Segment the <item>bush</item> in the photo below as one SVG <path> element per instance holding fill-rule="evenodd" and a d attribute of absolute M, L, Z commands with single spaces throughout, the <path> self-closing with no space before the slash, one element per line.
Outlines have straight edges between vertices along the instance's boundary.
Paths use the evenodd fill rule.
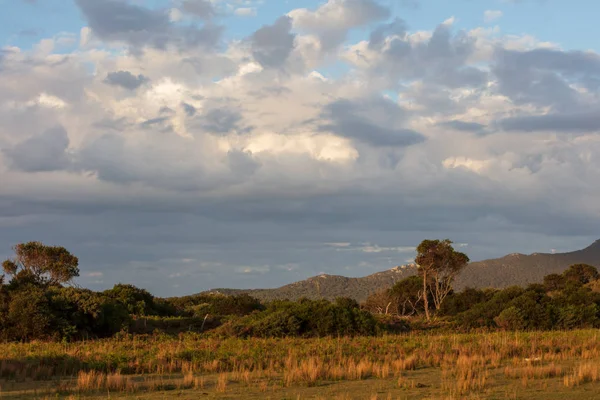
<path fill-rule="evenodd" d="M 498 316 L 493 319 L 499 328 L 507 330 L 517 330 L 524 329 L 526 325 L 525 320 L 523 316 L 517 307 L 512 306 L 502 311 Z"/>
<path fill-rule="evenodd" d="M 283 301 L 274 301 L 264 311 L 256 312 L 248 316 L 228 322 L 217 331 L 221 334 L 242 337 L 285 337 L 290 336 L 313 337 L 336 336 L 371 335 L 378 333 L 382 329 L 371 314 L 355 307 L 349 308 L 347 304 L 331 303 L 325 300 L 311 300 L 303 299 L 297 302 Z"/>
<path fill-rule="evenodd" d="M 246 294 L 232 296 L 220 294 L 202 294 L 175 298 L 171 298 L 166 300 L 176 311 L 177 314 L 185 316 L 202 318 L 208 314 L 214 316 L 231 316 L 229 315 L 242 316 L 247 315 L 257 310 L 264 310 L 265 307 L 256 299 Z"/>

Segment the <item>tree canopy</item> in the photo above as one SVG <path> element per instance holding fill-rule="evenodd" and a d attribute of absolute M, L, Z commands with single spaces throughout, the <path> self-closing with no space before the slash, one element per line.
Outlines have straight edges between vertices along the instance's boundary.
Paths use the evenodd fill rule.
<path fill-rule="evenodd" d="M 428 292 L 432 295 L 436 310 L 439 310 L 444 300 L 452 290 L 452 284 L 455 278 L 462 269 L 468 264 L 469 260 L 467 255 L 457 251 L 453 248 L 452 243 L 448 238 L 444 240 L 424 240 L 417 248 L 417 256 L 415 260 L 419 268 L 419 273 L 423 280 L 423 301 L 427 319 L 430 319 L 429 309 Z"/>
<path fill-rule="evenodd" d="M 5 273 L 15 279 L 32 279 L 37 283 L 51 284 L 55 285 L 68 283 L 74 278 L 79 276 L 78 259 L 63 247 L 55 246 L 47 246 L 40 242 L 27 242 L 14 246 L 15 258 L 3 261 L 2 266 Z"/>

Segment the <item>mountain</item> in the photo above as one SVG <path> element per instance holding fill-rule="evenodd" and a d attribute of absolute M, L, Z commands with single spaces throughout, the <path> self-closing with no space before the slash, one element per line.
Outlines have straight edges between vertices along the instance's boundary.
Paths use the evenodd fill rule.
<path fill-rule="evenodd" d="M 369 295 L 382 289 L 391 287 L 397 282 L 405 278 L 416 274 L 416 265 L 404 265 L 364 277 L 358 278 L 350 278 L 341 276 L 324 274 L 293 283 L 274 289 L 253 289 L 249 290 L 227 289 L 216 289 L 203 293 L 219 293 L 231 295 L 246 293 L 260 300 L 288 299 L 293 300 L 303 297 L 314 299 L 324 299 L 333 300 L 338 297 L 351 297 L 360 302 L 364 301 Z"/>
<path fill-rule="evenodd" d="M 571 252 L 554 254 L 546 253 L 536 253 L 529 255 L 514 253 L 501 258 L 487 260 L 470 263 L 458 277 L 454 285 L 456 289 L 460 290 L 466 287 L 483 288 L 489 287 L 502 288 L 514 285 L 524 286 L 531 283 L 542 282 L 544 276 L 554 273 L 561 273 L 573 264 L 584 263 L 600 267 L 600 239 L 587 248 Z M 261 300 L 286 299 L 294 300 L 303 297 L 315 299 L 321 298 L 332 300 L 338 297 L 351 297 L 362 303 L 370 294 L 389 287 L 404 278 L 417 274 L 416 265 L 412 264 L 393 268 L 361 278 L 351 278 L 333 275 L 321 275 L 274 289 L 254 289 L 250 290 L 228 289 L 216 289 L 203 293 L 219 293 L 232 295 L 245 293 Z"/>
<path fill-rule="evenodd" d="M 470 263 L 456 280 L 455 287 L 459 290 L 467 286 L 478 288 L 492 287 L 497 288 L 502 288 L 514 285 L 524 286 L 531 283 L 538 283 L 543 281 L 544 276 L 554 273 L 561 273 L 573 264 L 584 263 L 600 267 L 600 240 L 598 240 L 585 249 L 564 253 L 536 253 L 529 255 L 515 253 L 499 258 Z"/>

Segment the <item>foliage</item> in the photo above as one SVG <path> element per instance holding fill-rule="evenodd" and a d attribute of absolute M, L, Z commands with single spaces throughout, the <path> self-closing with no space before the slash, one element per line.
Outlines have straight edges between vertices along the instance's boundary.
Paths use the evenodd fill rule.
<path fill-rule="evenodd" d="M 125 284 L 117 284 L 111 289 L 100 292 L 63 285 L 79 274 L 76 258 L 63 248 L 45 246 L 36 242 L 15 246 L 16 257 L 3 265 L 10 278 L 6 283 L 4 275 L 0 279 L 0 339 L 8 341 L 57 340 L 76 340 L 161 332 L 167 334 L 214 331 L 215 335 L 241 337 L 307 337 L 376 335 L 386 331 L 407 331 L 412 326 L 419 326 L 419 317 L 426 309 L 426 301 L 436 305 L 439 327 L 448 326 L 464 330 L 483 328 L 511 330 L 537 330 L 600 327 L 600 297 L 598 272 L 594 267 L 583 264 L 573 265 L 562 274 L 554 274 L 546 277 L 543 284 L 532 284 L 525 288 L 511 287 L 501 290 L 481 290 L 469 288 L 455 294 L 451 286 L 454 275 L 468 258 L 452 249 L 451 241 L 424 241 L 419 249 L 422 275 L 409 277 L 398 282 L 392 287 L 373 294 L 361 305 L 351 298 L 337 298 L 333 301 L 323 300 L 273 301 L 265 305 L 247 294 L 236 295 L 206 294 L 165 299 L 155 297 L 146 290 Z"/>
<path fill-rule="evenodd" d="M 440 314 L 446 316 L 453 316 L 470 309 L 480 303 L 488 301 L 494 295 L 494 290 L 482 290 L 471 288 L 465 288 L 464 290 L 458 293 L 452 293 L 447 297 L 440 310 Z"/>
<path fill-rule="evenodd" d="M 471 309 L 460 312 L 454 316 L 458 326 L 468 329 L 482 327 L 509 329 L 526 329 L 530 330 L 559 329 L 570 329 L 600 326 L 600 294 L 593 291 L 590 286 L 597 282 L 598 272 L 593 266 L 578 264 L 572 266 L 561 275 L 555 274 L 546 277 L 543 284 L 534 284 L 525 288 L 513 287 L 496 291 L 491 298 L 473 305 Z M 457 308 L 446 314 L 461 310 Z"/>
<path fill-rule="evenodd" d="M 78 262 L 78 258 L 69 253 L 64 247 L 52 246 L 47 246 L 38 241 L 19 244 L 14 247 L 15 257 L 4 261 L 2 265 L 4 272 L 14 279 L 22 278 L 32 279 L 39 284 L 51 284 L 55 285 L 67 283 L 79 275 Z"/>
<path fill-rule="evenodd" d="M 422 284 L 421 278 L 417 276 L 411 276 L 396 283 L 392 288 L 379 291 L 369 296 L 362 306 L 365 309 L 375 314 L 402 316 L 411 316 L 420 314 L 423 311 Z M 430 301 L 433 301 L 430 294 Z"/>
<path fill-rule="evenodd" d="M 203 317 L 208 314 L 214 316 L 243 316 L 258 310 L 263 310 L 264 306 L 256 299 L 246 294 L 232 296 L 219 294 L 201 294 L 197 295 L 172 298 L 166 300 L 167 304 L 174 308 L 175 312 L 179 315 L 193 317 Z"/>
<path fill-rule="evenodd" d="M 155 305 L 155 301 L 154 296 L 144 289 L 141 289 L 129 284 L 116 284 L 113 288 L 103 292 L 104 296 L 110 298 L 124 306 L 127 310 L 129 314 L 137 316 L 158 315 L 160 311 Z"/>
<path fill-rule="evenodd" d="M 563 274 L 564 278 L 569 281 L 577 282 L 582 284 L 586 284 L 592 281 L 598 280 L 600 277 L 598 270 L 594 267 L 590 265 L 586 264 L 574 264 L 569 267 Z"/>
<path fill-rule="evenodd" d="M 275 301 L 269 304 L 266 310 L 254 313 L 243 318 L 230 321 L 220 329 L 220 334 L 242 337 L 280 337 L 295 336 L 310 337 L 368 335 L 372 335 L 378 333 L 379 325 L 370 313 L 354 307 L 348 307 L 343 304 L 330 302 L 325 300 L 315 300 L 303 299 L 297 302 L 285 301 Z"/>
<path fill-rule="evenodd" d="M 419 267 L 419 273 L 422 278 L 423 286 L 423 290 L 422 294 L 425 312 L 428 320 L 430 318 L 429 309 L 428 293 L 430 292 L 433 298 L 436 310 L 440 310 L 442 304 L 445 299 L 452 291 L 452 284 L 459 272 L 467 266 L 469 259 L 467 255 L 456 251 L 452 245 L 452 241 L 446 239 L 444 240 L 424 240 L 417 248 L 417 257 L 414 259 Z"/>

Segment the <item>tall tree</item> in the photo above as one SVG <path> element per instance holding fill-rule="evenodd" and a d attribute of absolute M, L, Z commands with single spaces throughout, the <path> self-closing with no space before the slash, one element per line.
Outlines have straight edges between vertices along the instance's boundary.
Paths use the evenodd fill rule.
<path fill-rule="evenodd" d="M 79 276 L 78 259 L 63 247 L 53 246 L 47 246 L 38 241 L 19 244 L 14 247 L 15 257 L 4 261 L 2 265 L 4 272 L 9 275 L 14 279 L 33 279 L 36 283 L 56 285 L 70 282 L 74 278 Z"/>
<path fill-rule="evenodd" d="M 422 278 L 423 286 L 423 302 L 427 320 L 430 320 L 429 303 L 428 294 L 430 293 L 433 299 L 436 310 L 440 309 L 443 301 L 452 290 L 452 283 L 460 271 L 468 264 L 469 260 L 468 256 L 464 253 L 458 252 L 453 248 L 452 243 L 448 238 L 444 240 L 424 240 L 417 248 L 417 256 L 415 260 L 419 268 L 419 272 Z"/>

